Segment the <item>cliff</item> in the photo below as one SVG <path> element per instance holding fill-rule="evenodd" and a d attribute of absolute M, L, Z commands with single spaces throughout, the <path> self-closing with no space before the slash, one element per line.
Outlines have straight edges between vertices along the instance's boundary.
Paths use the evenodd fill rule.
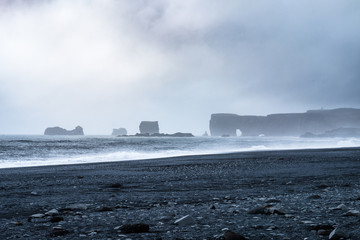
<path fill-rule="evenodd" d="M 139 126 L 140 134 L 158 134 L 159 132 L 159 128 L 158 121 L 142 121 Z"/>
<path fill-rule="evenodd" d="M 210 121 L 210 131 L 212 136 L 221 136 L 223 135 L 236 136 L 236 131 L 240 130 L 243 136 L 257 136 L 261 135 L 270 136 L 299 136 L 307 132 L 310 132 L 314 134 L 320 134 L 338 128 L 360 128 L 360 109 L 346 108 L 338 108 L 340 109 L 324 110 L 310 110 L 304 113 L 273 114 L 265 116 L 251 116 L 231 114 L 212 114 Z"/>
<path fill-rule="evenodd" d="M 76 128 L 72 130 L 68 130 L 58 127 L 54 127 L 46 128 L 44 135 L 84 135 L 83 128 L 79 126 L 76 127 Z"/>

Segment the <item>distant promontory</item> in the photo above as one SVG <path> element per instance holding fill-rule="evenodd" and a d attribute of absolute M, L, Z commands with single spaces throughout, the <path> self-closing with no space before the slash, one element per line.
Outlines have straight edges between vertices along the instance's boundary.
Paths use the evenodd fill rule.
<path fill-rule="evenodd" d="M 241 131 L 241 136 L 300 136 L 306 133 L 319 134 L 336 129 L 346 128 L 347 130 L 354 128 L 360 128 L 360 109 L 348 108 L 337 108 L 339 109 L 323 110 L 310 110 L 304 113 L 295 113 L 273 114 L 265 116 L 244 115 L 228 114 L 220 113 L 211 115 L 210 126 L 211 136 L 237 136 L 237 131 Z"/>
<path fill-rule="evenodd" d="M 45 129 L 44 135 L 84 135 L 84 132 L 82 127 L 78 126 L 76 128 L 72 130 L 68 130 L 58 127 L 50 127 Z"/>

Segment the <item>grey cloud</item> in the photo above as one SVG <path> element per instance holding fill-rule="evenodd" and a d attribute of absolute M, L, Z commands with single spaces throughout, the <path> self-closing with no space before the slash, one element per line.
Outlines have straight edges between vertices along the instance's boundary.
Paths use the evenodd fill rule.
<path fill-rule="evenodd" d="M 29 4 L 21 4 L 27 1 L 2 1 L 0 6 L 11 6 L 0 14 L 0 34 L 7 37 L 0 39 L 0 76 L 2 105 L 0 111 L 15 116 L 22 116 L 32 112 L 33 129 L 37 132 L 48 125 L 57 124 L 70 128 L 81 123 L 92 133 L 103 133 L 114 127 L 124 126 L 134 133 L 140 120 L 159 120 L 164 132 L 189 131 L 199 134 L 206 130 L 209 116 L 214 112 L 229 112 L 247 114 L 267 114 L 272 112 L 303 111 L 312 108 L 355 107 L 359 107 L 360 77 L 359 63 L 360 37 L 360 4 L 357 0 L 343 1 L 226 1 L 152 1 L 140 0 L 128 2 L 122 1 L 91 1 L 65 2 L 55 0 L 51 1 L 33 1 Z M 11 124 L 7 123 L 6 129 L 11 129 Z"/>

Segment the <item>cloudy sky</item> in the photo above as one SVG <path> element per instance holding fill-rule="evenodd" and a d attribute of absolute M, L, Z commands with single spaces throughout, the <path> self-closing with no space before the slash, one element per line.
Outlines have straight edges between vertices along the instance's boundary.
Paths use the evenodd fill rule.
<path fill-rule="evenodd" d="M 243 114 L 267 114 L 279 112 L 303 112 L 309 109 L 345 107 L 360 107 L 360 1 L 356 0 L 285 0 L 231 0 L 227 1 L 211 0 L 133 0 L 129 1 L 109 0 L 81 0 L 77 1 L 49 0 L 0 0 L 0 134 L 42 134 L 47 126 L 60 126 L 71 130 L 77 125 L 83 126 L 86 134 L 110 134 L 113 128 L 126 127 L 130 134 L 137 133 L 140 120 L 159 120 L 161 132 L 173 133 L 179 131 L 201 134 L 208 129 L 208 123 L 211 113 L 224 112 Z"/>

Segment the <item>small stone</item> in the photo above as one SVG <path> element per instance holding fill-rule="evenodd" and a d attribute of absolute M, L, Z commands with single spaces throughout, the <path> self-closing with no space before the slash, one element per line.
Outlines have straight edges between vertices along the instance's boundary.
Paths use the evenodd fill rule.
<path fill-rule="evenodd" d="M 51 210 L 45 213 L 45 215 L 54 216 L 59 214 L 58 210 L 54 209 Z"/>
<path fill-rule="evenodd" d="M 21 222 L 12 222 L 12 224 L 14 224 L 16 226 L 22 226 L 24 224 Z"/>
<path fill-rule="evenodd" d="M 227 231 L 224 235 L 224 240 L 245 240 L 247 239 L 243 236 L 235 233 L 231 231 Z"/>
<path fill-rule="evenodd" d="M 318 224 L 316 225 L 312 225 L 308 228 L 311 230 L 331 230 L 331 231 L 335 228 L 332 225 L 328 224 Z"/>
<path fill-rule="evenodd" d="M 325 236 L 329 236 L 332 231 L 333 230 L 329 230 L 321 229 L 317 231 L 317 235 Z"/>
<path fill-rule="evenodd" d="M 45 217 L 45 214 L 34 214 L 30 216 L 32 217 L 30 218 L 41 218 Z"/>
<path fill-rule="evenodd" d="M 335 229 L 331 232 L 329 236 L 329 240 L 336 240 L 345 239 L 349 238 L 349 234 L 348 234 L 345 232 L 336 228 L 337 229 Z"/>
<path fill-rule="evenodd" d="M 360 212 L 357 210 L 350 210 L 343 215 L 345 216 L 360 216 Z"/>
<path fill-rule="evenodd" d="M 63 236 L 69 233 L 70 232 L 60 227 L 55 227 L 51 230 L 50 235 L 52 237 L 54 237 Z"/>
<path fill-rule="evenodd" d="M 33 196 L 39 196 L 38 192 L 34 191 L 33 190 L 30 194 Z"/>
<path fill-rule="evenodd" d="M 345 206 L 347 205 L 341 204 L 336 207 L 334 208 L 331 208 L 331 210 L 341 210 L 346 211 L 349 209 Z"/>
<path fill-rule="evenodd" d="M 248 214 L 270 214 L 285 215 L 285 213 L 279 209 L 269 204 L 262 207 L 257 207 L 252 209 L 248 211 Z"/>
<path fill-rule="evenodd" d="M 212 205 L 210 209 L 213 210 L 217 209 L 216 208 L 215 205 Z"/>
<path fill-rule="evenodd" d="M 53 216 L 50 220 L 50 222 L 55 223 L 55 222 L 59 222 L 64 220 L 64 218 L 59 216 Z"/>
<path fill-rule="evenodd" d="M 183 217 L 179 219 L 178 219 L 173 223 L 180 226 L 192 225 L 195 224 L 195 220 L 189 215 L 187 215 Z"/>
<path fill-rule="evenodd" d="M 101 212 L 109 211 L 113 211 L 113 209 L 109 207 L 103 206 L 99 208 L 98 211 Z"/>
<path fill-rule="evenodd" d="M 149 232 L 149 225 L 147 224 L 141 223 L 137 223 L 139 224 L 126 224 L 120 227 L 120 230 L 124 233 L 140 233 Z"/>
<path fill-rule="evenodd" d="M 307 198 L 309 199 L 319 199 L 323 198 L 319 195 L 312 195 Z"/>
<path fill-rule="evenodd" d="M 263 214 L 267 213 L 265 211 L 266 208 L 271 207 L 273 206 L 271 205 L 265 205 L 267 206 L 258 207 L 251 209 L 248 211 L 248 214 Z"/>

